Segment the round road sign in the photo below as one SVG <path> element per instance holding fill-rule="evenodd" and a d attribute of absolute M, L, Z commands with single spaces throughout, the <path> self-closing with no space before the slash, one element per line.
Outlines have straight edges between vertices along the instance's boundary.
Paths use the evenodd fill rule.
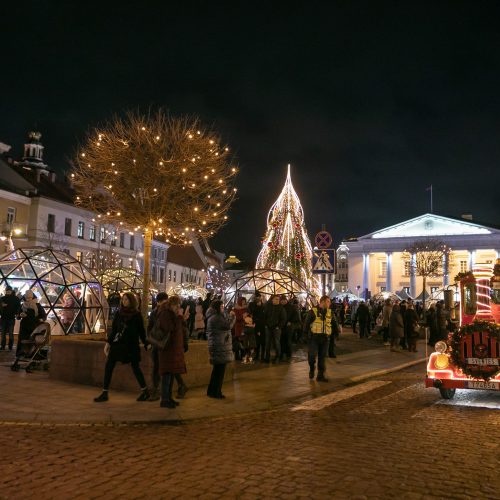
<path fill-rule="evenodd" d="M 316 234 L 315 239 L 315 244 L 318 249 L 324 249 L 328 248 L 332 245 L 333 239 L 332 241 L 332 236 L 326 231 L 321 231 Z"/>

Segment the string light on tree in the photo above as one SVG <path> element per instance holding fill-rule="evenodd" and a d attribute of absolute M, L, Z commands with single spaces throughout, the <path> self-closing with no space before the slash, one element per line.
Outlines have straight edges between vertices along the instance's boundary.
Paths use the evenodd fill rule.
<path fill-rule="evenodd" d="M 144 232 L 144 281 L 143 308 L 147 303 L 147 290 L 149 286 L 149 260 L 153 234 L 164 235 L 167 242 L 187 244 L 195 235 L 199 238 L 209 237 L 216 233 L 228 220 L 227 213 L 236 195 L 234 183 L 238 171 L 227 147 L 213 130 L 203 128 L 198 119 L 193 117 L 174 118 L 161 110 L 144 115 L 138 112 L 127 112 L 124 118 L 117 117 L 110 121 L 101 129 L 89 132 L 82 148 L 78 151 L 74 163 L 73 181 L 77 194 L 76 203 L 81 206 L 98 214 L 99 220 L 115 222 Z M 192 228 L 189 232 L 184 232 L 184 227 Z"/>
<path fill-rule="evenodd" d="M 291 273 L 303 281 L 310 289 L 312 285 L 312 248 L 304 222 L 304 213 L 299 198 L 294 189 L 291 181 L 290 166 L 289 164 L 286 181 L 282 191 L 278 198 L 269 211 L 267 219 L 267 232 L 261 240 L 262 247 L 257 259 L 256 268 L 261 269 L 273 269 L 286 271 Z"/>

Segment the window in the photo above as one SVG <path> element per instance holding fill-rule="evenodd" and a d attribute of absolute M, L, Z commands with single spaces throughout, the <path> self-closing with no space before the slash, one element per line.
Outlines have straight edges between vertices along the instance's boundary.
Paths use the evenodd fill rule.
<path fill-rule="evenodd" d="M 379 268 L 380 273 L 379 273 L 381 277 L 385 277 L 387 274 L 387 261 L 381 261 L 380 264 L 380 270 Z"/>
<path fill-rule="evenodd" d="M 410 294 L 410 287 L 403 287 L 403 290 L 408 294 Z"/>
<path fill-rule="evenodd" d="M 47 225 L 47 231 L 51 233 L 55 232 L 55 215 L 53 214 L 48 214 Z"/>
<path fill-rule="evenodd" d="M 66 218 L 65 221 L 65 235 L 67 236 L 71 236 L 72 226 L 72 219 L 70 218 Z"/>
<path fill-rule="evenodd" d="M 468 268 L 468 264 L 466 260 L 461 260 L 460 263 L 460 272 L 463 273 L 467 272 Z"/>
<path fill-rule="evenodd" d="M 106 243 L 106 231 L 104 227 L 101 227 L 100 230 L 100 239 L 101 243 Z"/>
<path fill-rule="evenodd" d="M 84 229 L 85 225 L 83 221 L 79 221 L 78 226 L 77 237 L 83 239 L 84 237 Z"/>
<path fill-rule="evenodd" d="M 114 229 L 111 234 L 111 246 L 116 246 L 116 232 Z"/>
<path fill-rule="evenodd" d="M 134 250 L 135 242 L 135 240 L 134 235 L 131 235 L 130 238 L 130 250 Z"/>
<path fill-rule="evenodd" d="M 184 275 L 181 271 L 180 280 L 181 284 L 183 281 Z"/>
<path fill-rule="evenodd" d="M 164 268 L 160 268 L 159 283 L 162 284 L 165 282 L 165 270 Z"/>
<path fill-rule="evenodd" d="M 157 280 L 157 269 L 155 265 L 152 266 L 151 280 L 154 282 L 158 281 Z"/>
<path fill-rule="evenodd" d="M 385 286 L 381 286 L 380 288 L 380 292 L 385 292 L 386 291 L 386 287 Z"/>
<path fill-rule="evenodd" d="M 7 210 L 7 224 L 11 225 L 15 222 L 16 210 L 16 209 L 12 207 L 8 207 Z"/>
<path fill-rule="evenodd" d="M 431 286 L 430 288 L 431 294 L 439 290 L 439 287 L 437 286 Z"/>
<path fill-rule="evenodd" d="M 164 261 L 165 261 L 165 250 L 162 250 L 161 253 L 161 260 Z"/>
<path fill-rule="evenodd" d="M 170 268 L 168 271 L 168 280 L 169 282 L 172 281 L 172 272 Z"/>
<path fill-rule="evenodd" d="M 70 253 L 70 250 L 69 249 L 65 249 L 62 251 L 68 255 L 72 255 Z"/>
<path fill-rule="evenodd" d="M 176 272 L 174 269 L 173 276 L 173 281 L 176 282 Z"/>
<path fill-rule="evenodd" d="M 120 233 L 120 248 L 124 248 L 125 235 L 124 233 Z"/>
<path fill-rule="evenodd" d="M 153 250 L 153 258 L 156 259 L 157 259 L 157 250 L 156 246 Z"/>
<path fill-rule="evenodd" d="M 411 270 L 410 261 L 405 261 L 404 264 L 404 276 L 408 277 L 409 275 L 410 277 Z"/>
<path fill-rule="evenodd" d="M 82 253 L 81 251 L 77 251 L 76 254 L 76 261 L 77 259 L 80 263 L 82 260 Z"/>
<path fill-rule="evenodd" d="M 89 238 L 91 241 L 95 241 L 96 239 L 96 226 L 92 224 L 89 229 Z"/>

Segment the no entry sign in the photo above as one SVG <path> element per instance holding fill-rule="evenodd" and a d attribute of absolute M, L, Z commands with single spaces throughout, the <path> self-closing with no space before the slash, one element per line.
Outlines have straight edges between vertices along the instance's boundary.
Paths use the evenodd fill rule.
<path fill-rule="evenodd" d="M 315 239 L 315 244 L 318 249 L 325 249 L 329 248 L 332 244 L 333 242 L 331 234 L 326 231 L 321 231 L 316 234 Z"/>

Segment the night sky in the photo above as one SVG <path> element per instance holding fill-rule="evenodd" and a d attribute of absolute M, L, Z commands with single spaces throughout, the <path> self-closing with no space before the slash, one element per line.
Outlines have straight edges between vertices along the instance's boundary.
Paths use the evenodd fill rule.
<path fill-rule="evenodd" d="M 338 245 L 343 237 L 359 236 L 430 211 L 429 193 L 424 188 L 434 185 L 434 211 L 444 216 L 472 213 L 475 221 L 500 224 L 499 198 L 500 174 L 500 54 L 499 3 L 492 1 L 380 1 L 287 2 L 283 8 L 274 2 L 79 2 L 67 1 L 10 2 L 1 25 L 2 73 L 0 84 L 0 141 L 12 145 L 14 154 L 20 156 L 27 131 L 36 128 L 42 132 L 46 160 L 52 168 L 62 172 L 87 129 L 126 109 L 161 106 L 176 114 L 198 114 L 205 123 L 214 125 L 236 154 L 241 171 L 238 179 L 239 197 L 230 215 L 230 222 L 213 241 L 214 248 L 253 261 L 259 249 L 268 211 L 284 184 L 287 164 L 292 163 L 292 179 L 303 205 L 311 238 L 324 223 Z"/>

